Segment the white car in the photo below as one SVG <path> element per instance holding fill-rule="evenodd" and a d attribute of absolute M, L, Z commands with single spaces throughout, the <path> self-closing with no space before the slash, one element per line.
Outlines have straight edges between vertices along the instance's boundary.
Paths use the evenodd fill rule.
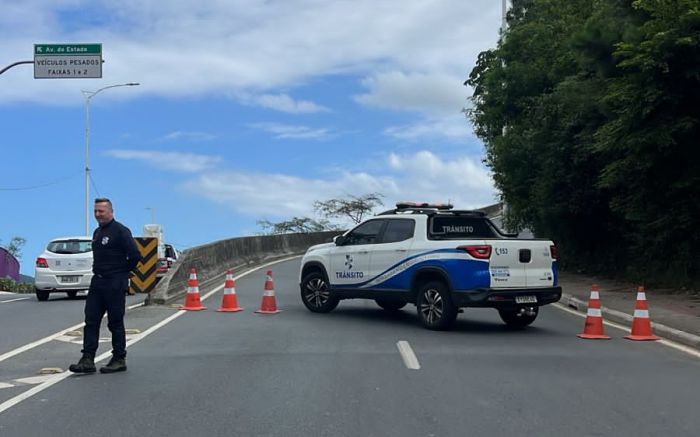
<path fill-rule="evenodd" d="M 88 290 L 93 275 L 92 271 L 93 259 L 91 237 L 79 236 L 57 238 L 49 242 L 44 252 L 37 257 L 35 268 L 35 280 L 36 296 L 39 301 L 47 301 L 51 292 L 66 292 L 69 298 L 75 298 L 79 290 Z"/>

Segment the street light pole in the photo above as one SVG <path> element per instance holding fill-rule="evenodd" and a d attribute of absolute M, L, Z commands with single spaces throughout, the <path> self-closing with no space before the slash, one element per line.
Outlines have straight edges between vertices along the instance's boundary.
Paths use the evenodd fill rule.
<path fill-rule="evenodd" d="M 156 223 L 155 218 L 155 208 L 149 207 L 144 208 L 147 210 L 150 210 L 151 214 L 151 224 L 155 224 Z"/>
<path fill-rule="evenodd" d="M 502 12 L 501 33 L 505 32 L 505 31 L 507 24 L 506 17 L 507 19 L 507 0 L 502 0 Z"/>
<path fill-rule="evenodd" d="M 107 89 L 112 88 L 126 86 L 138 86 L 140 83 L 126 83 L 107 86 L 94 91 L 87 91 L 83 90 L 82 92 L 85 99 L 86 111 L 85 147 L 85 232 L 84 236 L 89 236 L 90 214 L 90 205 L 89 201 L 90 193 L 90 171 L 89 156 L 90 134 L 90 103 L 92 98 L 100 92 Z"/>

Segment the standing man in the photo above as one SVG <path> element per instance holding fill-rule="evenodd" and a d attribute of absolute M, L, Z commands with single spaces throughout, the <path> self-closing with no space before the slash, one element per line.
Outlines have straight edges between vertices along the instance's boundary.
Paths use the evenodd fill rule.
<path fill-rule="evenodd" d="M 100 373 L 113 373 L 127 370 L 126 361 L 126 339 L 124 323 L 125 308 L 129 274 L 141 259 L 141 255 L 129 229 L 115 220 L 111 201 L 106 198 L 95 198 L 94 214 L 99 226 L 94 232 L 92 241 L 93 261 L 93 275 L 85 306 L 85 324 L 82 357 L 77 364 L 70 365 L 69 370 L 75 373 L 92 373 L 96 371 L 94 360 L 98 346 L 100 323 L 106 311 L 108 316 L 108 327 L 112 335 L 113 356 L 107 365 L 100 368 Z"/>

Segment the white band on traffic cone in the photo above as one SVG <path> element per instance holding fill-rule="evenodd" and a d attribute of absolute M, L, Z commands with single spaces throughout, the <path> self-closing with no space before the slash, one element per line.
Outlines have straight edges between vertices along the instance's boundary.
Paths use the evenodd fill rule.
<path fill-rule="evenodd" d="M 634 317 L 637 318 L 649 318 L 649 311 L 647 310 L 643 310 L 635 309 L 634 313 Z"/>
<path fill-rule="evenodd" d="M 588 316 L 598 317 L 602 317 L 602 312 L 600 309 L 592 308 L 588 308 L 587 313 Z"/>

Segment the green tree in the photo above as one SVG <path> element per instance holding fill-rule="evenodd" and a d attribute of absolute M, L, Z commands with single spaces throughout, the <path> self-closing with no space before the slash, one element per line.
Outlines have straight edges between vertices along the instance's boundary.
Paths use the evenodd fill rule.
<path fill-rule="evenodd" d="M 636 256 L 638 273 L 669 278 L 697 278 L 700 273 L 700 262 L 697 256 L 700 240 L 697 230 L 700 216 L 700 152 L 698 145 L 700 123 L 700 0 L 637 0 L 632 3 L 632 11 L 639 24 L 635 31 L 627 33 L 616 46 L 614 55 L 619 73 L 611 78 L 605 100 L 611 114 L 597 135 L 596 150 L 605 158 L 599 185 L 611 193 L 611 209 L 624 218 L 631 251 Z"/>
<path fill-rule="evenodd" d="M 667 275 L 685 280 L 698 277 L 698 239 L 696 231 L 700 209 L 700 158 L 697 146 L 700 90 L 699 73 L 700 0 L 515 0 L 508 16 L 509 27 L 495 48 L 481 53 L 466 83 L 473 88 L 473 108 L 468 112 L 477 134 L 486 144 L 486 164 L 493 170 L 494 180 L 509 208 L 509 225 L 530 226 L 536 233 L 555 238 L 565 263 L 612 272 L 623 272 L 650 279 Z"/>
<path fill-rule="evenodd" d="M 17 236 L 14 236 L 10 242 L 7 246 L 2 245 L 2 240 L 0 240 L 0 247 L 3 247 L 18 260 L 21 260 L 22 254 L 22 249 L 26 242 L 25 238 Z"/>

